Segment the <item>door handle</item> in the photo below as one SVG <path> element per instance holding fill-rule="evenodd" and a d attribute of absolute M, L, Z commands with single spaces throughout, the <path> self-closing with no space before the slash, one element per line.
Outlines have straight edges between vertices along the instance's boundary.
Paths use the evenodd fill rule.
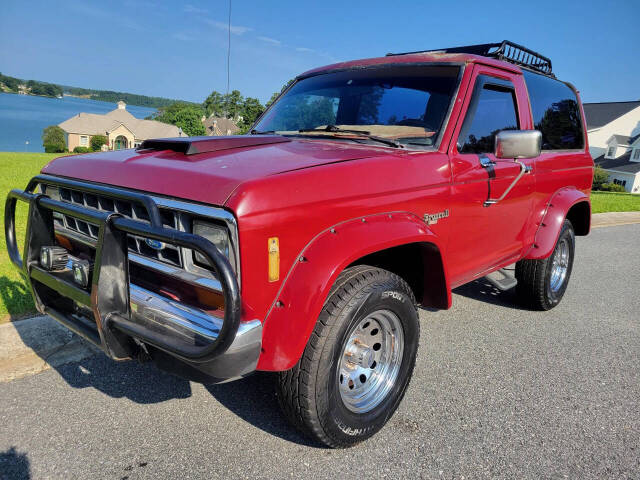
<path fill-rule="evenodd" d="M 480 155 L 479 158 L 480 163 L 483 168 L 489 168 L 494 165 L 495 165 L 495 162 L 491 160 L 488 156 L 484 155 Z"/>

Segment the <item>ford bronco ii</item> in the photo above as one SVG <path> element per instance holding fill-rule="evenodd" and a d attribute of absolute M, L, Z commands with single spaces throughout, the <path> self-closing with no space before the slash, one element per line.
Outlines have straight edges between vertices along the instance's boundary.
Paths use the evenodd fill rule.
<path fill-rule="evenodd" d="M 555 78 L 549 58 L 507 41 L 501 43 L 397 54 L 330 65 L 301 74 L 259 118 L 249 135 L 147 140 L 138 148 L 54 159 L 22 190 L 13 190 L 7 198 L 5 230 L 10 259 L 24 274 L 40 312 L 46 313 L 117 360 L 145 356 L 165 369 L 200 382 L 231 380 L 258 371 L 278 372 L 277 394 L 286 417 L 314 439 L 331 447 L 349 446 L 376 433 L 394 413 L 406 390 L 414 367 L 419 338 L 418 305 L 438 309 L 450 308 L 452 288 L 485 277 L 499 289 L 515 288 L 525 307 L 549 311 L 563 299 L 572 270 L 576 235 L 587 235 L 590 229 L 590 191 L 593 173 L 580 98 L 574 87 Z M 23 252 L 17 249 L 14 219 L 17 200 L 30 204 Z"/>

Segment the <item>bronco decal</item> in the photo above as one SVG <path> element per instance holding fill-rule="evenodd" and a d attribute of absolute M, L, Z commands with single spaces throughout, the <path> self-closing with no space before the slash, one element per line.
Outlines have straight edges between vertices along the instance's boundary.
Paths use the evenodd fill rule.
<path fill-rule="evenodd" d="M 437 223 L 439 219 L 449 217 L 450 214 L 449 209 L 445 209 L 445 210 L 441 212 L 437 212 L 433 214 L 425 213 L 424 216 L 424 222 L 429 225 L 435 224 Z"/>

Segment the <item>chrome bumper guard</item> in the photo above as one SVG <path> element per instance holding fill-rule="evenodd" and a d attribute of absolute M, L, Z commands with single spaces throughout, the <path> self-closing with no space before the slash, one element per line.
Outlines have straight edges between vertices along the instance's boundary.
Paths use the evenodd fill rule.
<path fill-rule="evenodd" d="M 8 252 L 12 263 L 20 269 L 32 293 L 37 310 L 52 317 L 68 328 L 100 348 L 112 358 L 117 360 L 136 357 L 144 347 L 154 359 L 171 357 L 180 360 L 187 368 L 170 368 L 178 373 L 199 371 L 206 381 L 224 380 L 246 375 L 255 369 L 261 346 L 261 324 L 259 320 L 241 322 L 241 301 L 237 278 L 227 258 L 208 240 L 198 235 L 163 227 L 159 209 L 151 197 L 140 193 L 39 174 L 32 179 L 25 191 L 15 189 L 9 192 L 5 206 L 5 233 Z M 184 305 L 130 284 L 127 239 L 128 234 L 152 239 L 195 250 L 205 256 L 214 267 L 224 297 L 224 318 L 212 317 L 201 310 Z M 75 217 L 99 226 L 90 286 L 86 290 L 73 283 L 68 272 L 47 271 L 39 266 L 39 258 L 41 246 L 56 245 L 53 212 Z M 33 192 L 39 183 L 75 188 L 141 204 L 148 212 L 150 223 L 130 219 L 115 213 L 95 210 L 51 199 L 45 195 Z M 17 201 L 29 203 L 29 209 L 24 250 L 21 258 L 16 241 L 15 212 Z M 76 313 L 78 309 L 89 312 L 95 323 Z M 208 327 L 198 328 L 198 324 Z"/>

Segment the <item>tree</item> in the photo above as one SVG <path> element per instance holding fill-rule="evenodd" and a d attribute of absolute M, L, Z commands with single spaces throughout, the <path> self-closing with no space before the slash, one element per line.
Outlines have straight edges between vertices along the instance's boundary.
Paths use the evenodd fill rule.
<path fill-rule="evenodd" d="M 3 83 L 10 91 L 17 92 L 19 89 L 19 82 L 16 78 L 3 75 L 0 72 L 0 83 Z"/>
<path fill-rule="evenodd" d="M 592 189 L 595 190 L 601 190 L 603 185 L 608 181 L 608 175 L 606 171 L 600 166 L 596 166 L 594 170 L 593 182 Z"/>
<path fill-rule="evenodd" d="M 229 94 L 224 96 L 224 109 L 227 118 L 235 119 L 239 117 L 241 111 L 244 100 L 241 94 L 238 90 L 234 90 Z"/>
<path fill-rule="evenodd" d="M 238 125 L 242 134 L 246 133 L 256 120 L 262 113 L 265 109 L 258 99 L 250 97 L 247 97 L 243 102 L 240 115 L 242 118 Z"/>
<path fill-rule="evenodd" d="M 202 118 L 204 115 L 204 109 L 199 105 L 177 102 L 167 107 L 162 108 L 151 118 L 154 120 L 175 125 L 181 128 L 184 133 L 190 136 L 198 136 L 206 134 L 205 128 L 202 122 Z"/>
<path fill-rule="evenodd" d="M 265 108 L 269 108 L 271 105 L 281 93 L 285 91 L 295 80 L 291 79 L 286 82 L 286 83 L 281 89 L 281 90 L 282 91 L 273 93 L 269 101 L 266 103 Z"/>
<path fill-rule="evenodd" d="M 213 115 L 217 117 L 222 117 L 224 113 L 224 95 L 214 90 L 205 100 L 203 103 L 203 107 L 205 111 L 207 117 Z"/>
<path fill-rule="evenodd" d="M 52 125 L 45 128 L 42 135 L 43 145 L 46 153 L 55 153 L 64 152 L 67 150 L 66 145 L 64 131 L 58 125 Z"/>
<path fill-rule="evenodd" d="M 281 92 L 274 92 L 271 97 L 267 102 L 265 106 L 265 108 L 269 108 L 273 102 L 277 99 Z"/>
<path fill-rule="evenodd" d="M 102 146 L 103 145 L 107 144 L 107 137 L 103 135 L 94 135 L 93 137 L 92 135 L 90 142 L 91 150 L 94 151 L 100 151 Z"/>

